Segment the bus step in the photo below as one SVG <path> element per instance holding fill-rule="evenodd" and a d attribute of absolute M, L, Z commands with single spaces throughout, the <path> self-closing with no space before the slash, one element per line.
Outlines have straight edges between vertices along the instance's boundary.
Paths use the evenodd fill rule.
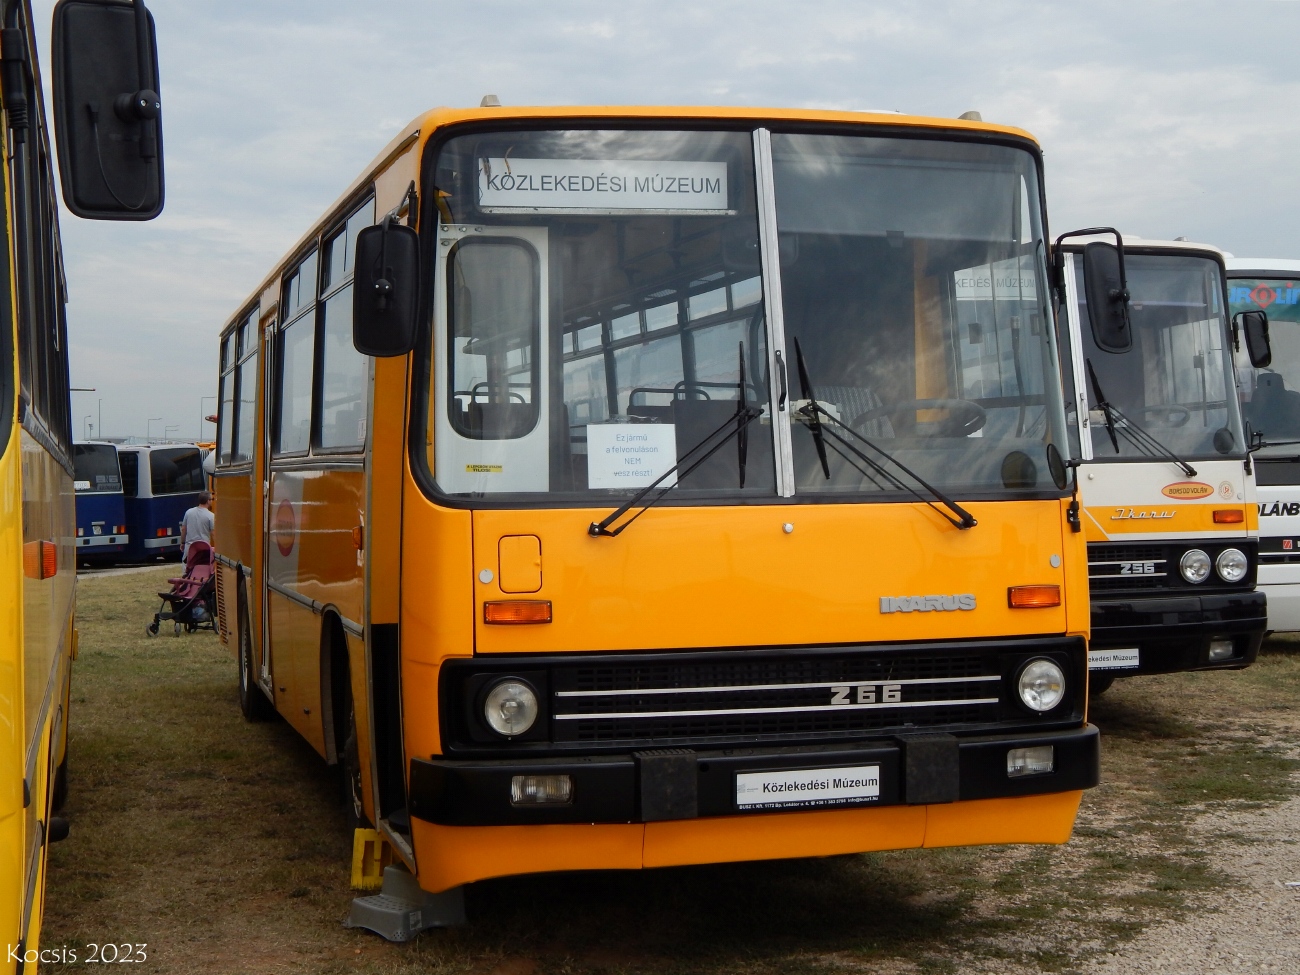
<path fill-rule="evenodd" d="M 422 931 L 433 928 L 458 926 L 466 923 L 463 888 L 459 886 L 436 895 L 423 891 L 415 878 L 402 865 L 390 865 L 383 869 L 382 893 L 354 898 L 345 927 L 367 929 L 392 942 L 408 942 Z"/>
<path fill-rule="evenodd" d="M 376 830 L 367 828 L 356 828 L 354 832 L 354 842 L 352 863 L 351 886 L 359 890 L 379 890 L 383 883 L 383 872 L 394 860 L 392 848 L 388 841 Z"/>

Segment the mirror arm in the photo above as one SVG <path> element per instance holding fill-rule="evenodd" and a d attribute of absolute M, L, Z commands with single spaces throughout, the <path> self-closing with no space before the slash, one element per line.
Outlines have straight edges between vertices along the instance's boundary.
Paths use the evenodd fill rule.
<path fill-rule="evenodd" d="M 1059 236 L 1056 241 L 1055 250 L 1058 255 L 1058 261 L 1061 268 L 1060 287 L 1064 288 L 1064 259 L 1060 252 L 1060 244 L 1065 238 L 1106 234 L 1116 237 L 1118 256 L 1120 283 L 1119 292 L 1112 292 L 1112 300 L 1122 300 L 1126 308 L 1130 298 L 1127 283 L 1124 259 L 1124 248 L 1122 236 L 1117 229 L 1110 227 L 1095 227 L 1068 232 Z"/>

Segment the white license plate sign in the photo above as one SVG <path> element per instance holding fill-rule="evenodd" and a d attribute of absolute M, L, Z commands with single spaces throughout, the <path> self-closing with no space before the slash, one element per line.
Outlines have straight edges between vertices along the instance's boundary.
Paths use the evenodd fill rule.
<path fill-rule="evenodd" d="M 739 809 L 771 809 L 839 805 L 878 800 L 880 792 L 880 767 L 875 765 L 844 768 L 793 770 L 768 772 L 738 773 L 736 777 L 736 804 Z"/>
<path fill-rule="evenodd" d="M 1139 667 L 1139 649 L 1090 649 L 1088 659 L 1089 670 L 1110 670 L 1135 669 Z"/>

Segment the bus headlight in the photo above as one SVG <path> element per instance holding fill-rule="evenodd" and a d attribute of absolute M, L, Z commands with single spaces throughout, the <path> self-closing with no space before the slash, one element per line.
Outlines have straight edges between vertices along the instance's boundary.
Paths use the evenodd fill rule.
<path fill-rule="evenodd" d="M 539 705 L 536 693 L 527 683 L 517 679 L 504 679 L 491 688 L 484 699 L 484 716 L 487 724 L 494 731 L 506 737 L 515 737 L 528 731 L 536 721 L 539 713 Z"/>
<path fill-rule="evenodd" d="M 1244 553 L 1234 547 L 1222 551 L 1218 556 L 1215 562 L 1215 567 L 1218 574 L 1225 582 L 1236 583 L 1244 579 L 1248 571 L 1249 565 L 1248 560 Z"/>
<path fill-rule="evenodd" d="M 1209 556 L 1203 551 L 1199 549 L 1193 549 L 1184 553 L 1179 564 L 1181 574 L 1186 581 L 1193 584 L 1203 583 L 1210 573 L 1211 563 Z"/>
<path fill-rule="evenodd" d="M 1063 698 L 1065 687 L 1065 677 L 1061 668 L 1053 661 L 1042 657 L 1031 661 L 1022 668 L 1018 682 L 1019 695 L 1024 705 L 1036 712 L 1048 712 L 1059 704 Z"/>

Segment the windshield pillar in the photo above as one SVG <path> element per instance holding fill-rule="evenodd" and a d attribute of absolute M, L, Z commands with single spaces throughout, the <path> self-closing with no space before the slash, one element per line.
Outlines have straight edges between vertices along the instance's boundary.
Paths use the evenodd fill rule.
<path fill-rule="evenodd" d="M 782 497 L 792 497 L 795 491 L 793 449 L 789 416 L 790 409 L 788 357 L 786 353 L 775 188 L 772 163 L 771 134 L 767 128 L 757 128 L 754 133 L 754 152 L 758 198 L 758 213 L 763 289 L 767 302 L 769 398 L 775 409 L 773 426 L 777 464 L 777 494 Z"/>

